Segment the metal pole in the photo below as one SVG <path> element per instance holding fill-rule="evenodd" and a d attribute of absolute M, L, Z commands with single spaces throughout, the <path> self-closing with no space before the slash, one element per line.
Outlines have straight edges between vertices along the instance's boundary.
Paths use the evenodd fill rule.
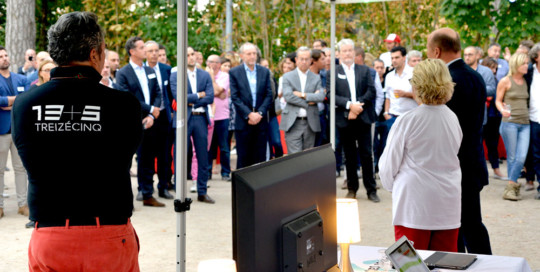
<path fill-rule="evenodd" d="M 336 69 L 335 60 L 335 36 L 336 28 L 335 30 L 336 19 L 335 0 L 331 0 L 331 53 L 330 84 L 330 93 L 331 91 L 330 98 L 330 137 L 332 146 L 335 151 L 335 91 L 335 87 L 336 79 L 335 73 Z"/>
<path fill-rule="evenodd" d="M 226 3 L 226 51 L 232 51 L 233 46 L 232 41 L 232 27 L 233 23 L 232 4 L 232 0 L 227 0 Z"/>
<path fill-rule="evenodd" d="M 177 216 L 177 272 L 184 272 L 186 263 L 186 216 L 185 211 L 181 211 L 177 210 L 177 202 L 186 202 L 187 186 L 186 182 L 187 178 L 187 167 L 186 163 L 187 159 L 187 122 L 185 118 L 187 115 L 187 74 L 186 70 L 187 64 L 187 36 L 188 0 L 177 0 L 177 76 L 177 106 L 176 133 L 177 137 L 175 149 L 176 149 L 177 158 L 175 162 L 176 166 L 175 181 L 176 179 L 176 193 L 175 208 Z"/>

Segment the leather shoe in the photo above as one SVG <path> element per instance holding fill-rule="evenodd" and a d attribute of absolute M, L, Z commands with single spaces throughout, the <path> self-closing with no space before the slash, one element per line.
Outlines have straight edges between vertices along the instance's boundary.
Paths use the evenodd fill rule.
<path fill-rule="evenodd" d="M 373 192 L 368 195 L 368 199 L 373 202 L 376 203 L 380 202 L 380 200 L 376 193 L 377 192 Z"/>
<path fill-rule="evenodd" d="M 27 223 L 25 225 L 26 228 L 34 228 L 35 226 L 35 221 L 32 220 Z"/>
<path fill-rule="evenodd" d="M 158 194 L 159 196 L 159 197 L 167 199 L 174 199 L 174 196 L 171 194 L 170 194 L 168 190 L 160 190 Z"/>
<path fill-rule="evenodd" d="M 356 193 L 354 191 L 350 190 L 349 190 L 345 197 L 346 198 L 350 198 L 355 199 L 356 197 Z"/>
<path fill-rule="evenodd" d="M 207 195 L 199 195 L 197 199 L 200 202 L 208 203 L 210 204 L 214 204 L 215 202 L 215 200 L 214 200 L 206 194 Z"/>
<path fill-rule="evenodd" d="M 26 205 L 19 207 L 18 210 L 18 214 L 28 217 L 29 215 L 29 207 Z"/>
<path fill-rule="evenodd" d="M 146 206 L 159 207 L 163 207 L 166 205 L 156 200 L 155 198 L 151 197 L 151 198 L 144 200 L 143 201 L 143 205 Z"/>
<path fill-rule="evenodd" d="M 139 201 L 143 201 L 143 198 L 142 191 L 139 191 L 136 197 L 136 200 Z"/>

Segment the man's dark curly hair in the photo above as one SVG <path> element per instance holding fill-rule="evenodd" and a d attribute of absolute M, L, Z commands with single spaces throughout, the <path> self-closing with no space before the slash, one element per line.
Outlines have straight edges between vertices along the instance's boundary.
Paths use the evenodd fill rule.
<path fill-rule="evenodd" d="M 104 41 L 104 31 L 98 23 L 98 17 L 94 13 L 88 12 L 72 12 L 67 14 L 62 15 L 54 25 L 52 25 L 48 31 L 48 51 L 52 59 L 60 66 L 67 65 L 74 61 L 89 61 L 91 49 L 95 49 L 99 55 L 102 53 L 101 45 Z"/>

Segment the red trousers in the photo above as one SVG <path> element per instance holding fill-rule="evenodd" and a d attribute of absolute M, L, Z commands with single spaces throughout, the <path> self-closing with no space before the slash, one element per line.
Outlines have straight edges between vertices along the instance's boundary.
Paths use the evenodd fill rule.
<path fill-rule="evenodd" d="M 83 272 L 104 271 L 126 272 L 139 271 L 138 257 L 139 245 L 138 238 L 130 222 L 124 225 L 78 226 L 34 228 L 28 249 L 29 265 L 29 271 L 45 271 L 49 272 L 56 271 L 72 271 Z"/>
<path fill-rule="evenodd" d="M 439 230 L 425 230 L 409 228 L 402 226 L 394 226 L 395 234 L 395 238 L 397 242 L 402 236 L 406 236 L 409 240 L 414 242 L 414 248 L 421 250 L 446 251 L 447 252 L 457 252 L 457 245 L 459 229 Z"/>

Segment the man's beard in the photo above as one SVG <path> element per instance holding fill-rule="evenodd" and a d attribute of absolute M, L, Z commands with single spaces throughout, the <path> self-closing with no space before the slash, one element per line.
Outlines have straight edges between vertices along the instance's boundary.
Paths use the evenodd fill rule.
<path fill-rule="evenodd" d="M 9 63 L 5 65 L 0 65 L 0 70 L 5 70 L 9 69 L 10 64 Z"/>

